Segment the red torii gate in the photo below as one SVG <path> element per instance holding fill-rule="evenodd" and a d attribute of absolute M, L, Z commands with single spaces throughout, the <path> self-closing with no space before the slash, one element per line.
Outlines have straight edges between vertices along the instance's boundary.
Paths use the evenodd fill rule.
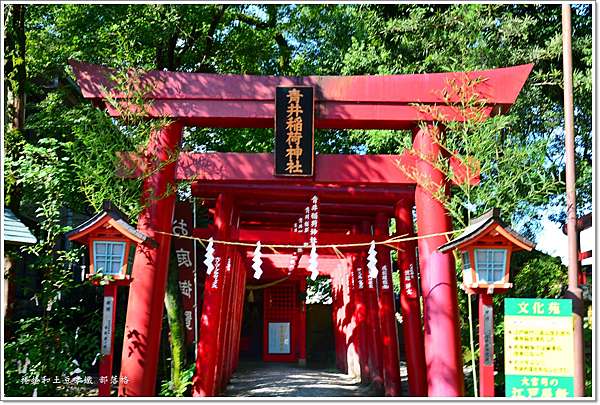
<path fill-rule="evenodd" d="M 433 182 L 448 188 L 444 175 L 428 163 L 441 154 L 433 121 L 439 120 L 413 104 L 434 105 L 446 120 L 464 120 L 452 104 L 460 101 L 457 95 L 444 98 L 443 91 L 451 81 L 461 82 L 479 78 L 474 90 L 486 101 L 485 115 L 505 113 L 516 98 L 531 70 L 532 64 L 478 72 L 411 75 L 301 78 L 159 72 L 149 72 L 142 77 L 143 86 L 153 89 L 145 96 L 153 101 L 146 110 L 150 117 L 170 117 L 174 122 L 152 135 L 146 157 L 156 162 L 169 162 L 144 180 L 142 199 L 148 204 L 138 220 L 138 229 L 156 240 L 159 247 L 140 247 L 136 252 L 129 298 L 121 372 L 130 382 L 119 387 L 119 394 L 125 396 L 150 396 L 154 394 L 157 361 L 170 242 L 170 232 L 175 195 L 155 201 L 150 197 L 163 194 L 178 179 L 194 177 L 193 194 L 203 197 L 216 197 L 214 237 L 220 240 L 238 240 L 245 231 L 236 225 L 248 214 L 242 204 L 235 204 L 232 196 L 255 196 L 261 199 L 253 208 L 256 216 L 277 209 L 282 190 L 296 197 L 309 197 L 315 193 L 332 206 L 352 206 L 360 215 L 366 212 L 364 205 L 376 204 L 386 207 L 371 213 L 372 219 L 360 218 L 352 224 L 352 232 L 373 237 L 369 228 L 375 224 L 375 238 L 385 237 L 384 225 L 393 211 L 400 235 L 413 230 L 411 211 L 415 202 L 419 235 L 443 233 L 451 230 L 450 218 L 442 205 L 424 188 L 403 176 L 392 157 L 374 156 L 317 156 L 314 180 L 279 179 L 272 176 L 272 158 L 258 154 L 181 155 L 176 163 L 171 160 L 179 145 L 183 126 L 236 127 L 273 127 L 275 87 L 285 85 L 311 85 L 315 87 L 315 128 L 412 129 L 414 151 L 427 160 L 397 158 L 413 167 Z M 420 345 L 421 329 L 418 299 L 402 286 L 401 304 L 405 321 L 405 339 L 409 352 L 409 380 L 413 395 L 458 396 L 463 395 L 463 378 L 460 346 L 454 261 L 452 255 L 438 253 L 436 248 L 446 242 L 444 235 L 418 240 L 424 311 L 424 347 Z M 359 329 L 359 335 L 371 334 L 371 342 L 376 350 L 368 351 L 368 360 L 361 362 L 361 372 L 384 385 L 388 394 L 397 396 L 393 347 L 389 319 L 389 295 L 377 294 L 377 286 L 366 286 L 364 294 L 353 293 L 356 319 L 366 320 L 368 327 Z M 200 341 L 194 395 L 213 395 L 223 388 L 235 367 L 239 326 L 230 322 L 212 331 L 212 340 Z M 108 68 L 71 62 L 83 95 L 106 108 L 112 116 L 120 113 L 106 103 L 105 89 L 109 89 L 111 97 L 127 98 L 115 91 Z M 243 301 L 244 271 L 226 271 L 223 286 L 203 309 L 203 327 L 208 327 L 207 321 L 221 321 L 224 301 L 238 314 Z M 349 274 L 367 284 L 364 250 L 354 252 Z M 241 267 L 244 260 L 239 249 L 220 245 L 214 255 L 229 259 L 232 270 Z M 414 249 L 406 242 L 398 263 L 402 271 L 414 265 Z M 333 275 L 334 287 L 348 292 L 345 282 Z M 223 354 L 224 342 L 235 349 Z M 370 315 L 365 318 L 365 302 Z M 422 368 L 423 349 L 426 371 Z M 216 281 L 208 276 L 207 285 Z M 377 281 L 381 289 L 381 275 Z"/>

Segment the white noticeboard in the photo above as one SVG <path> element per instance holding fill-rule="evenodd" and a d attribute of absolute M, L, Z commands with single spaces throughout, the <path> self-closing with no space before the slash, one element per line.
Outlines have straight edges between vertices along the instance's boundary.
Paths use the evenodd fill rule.
<path fill-rule="evenodd" d="M 274 323 L 270 322 L 268 326 L 268 350 L 269 354 L 290 354 L 290 322 L 281 323 Z"/>
<path fill-rule="evenodd" d="M 104 297 L 103 308 L 102 330 L 101 337 L 101 355 L 107 355 L 111 354 L 112 334 L 112 317 L 114 301 L 114 297 Z"/>

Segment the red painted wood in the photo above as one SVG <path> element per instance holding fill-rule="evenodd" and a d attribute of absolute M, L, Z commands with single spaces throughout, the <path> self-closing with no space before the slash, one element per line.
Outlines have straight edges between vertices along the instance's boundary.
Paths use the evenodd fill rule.
<path fill-rule="evenodd" d="M 356 295 L 356 304 L 355 309 L 359 331 L 359 336 L 360 340 L 359 344 L 361 367 L 361 383 L 369 383 L 371 380 L 372 365 L 371 352 L 373 345 L 371 338 L 371 331 L 370 326 L 367 289 L 366 256 L 364 250 L 358 249 L 354 255 L 354 263 L 355 275 L 359 289 Z M 359 227 L 355 227 L 353 231 L 358 232 Z"/>
<path fill-rule="evenodd" d="M 394 75 L 350 76 L 319 76 L 297 77 L 238 75 L 229 74 L 226 75 L 161 71 L 151 71 L 142 79 L 142 83 L 150 85 L 151 90 L 146 96 L 153 99 L 214 100 L 259 100 L 274 101 L 275 86 L 308 85 L 318 87 L 317 102 L 330 101 L 372 102 L 379 103 L 442 103 L 446 101 L 442 93 L 435 91 L 447 86 L 449 81 L 459 83 L 467 79 L 486 78 L 477 88 L 490 104 L 510 104 L 514 102 L 520 89 L 534 64 L 516 66 L 481 71 Z M 112 89 L 110 77 L 111 70 L 105 67 L 71 60 L 68 62 L 72 67 L 84 97 L 89 98 L 104 98 L 105 88 Z M 450 102 L 460 101 L 457 97 L 450 94 Z M 111 96 L 120 97 L 119 93 L 111 90 Z"/>
<path fill-rule="evenodd" d="M 288 230 L 274 230 L 247 228 L 241 228 L 239 232 L 239 241 L 247 243 L 255 243 L 260 240 L 262 245 L 273 244 L 281 244 L 300 245 L 307 241 L 306 234 L 295 233 Z M 325 232 L 321 231 L 319 234 L 318 245 L 335 244 L 369 243 L 374 238 L 365 234 L 346 234 L 338 232 Z M 356 249 L 356 247 L 350 247 L 347 249 Z"/>
<path fill-rule="evenodd" d="M 338 155 L 320 154 L 315 156 L 315 176 L 311 178 L 274 177 L 274 157 L 272 153 L 184 153 L 179 156 L 176 175 L 178 180 L 193 180 L 198 182 L 237 183 L 244 182 L 288 185 L 321 183 L 342 186 L 346 185 L 381 186 L 414 185 L 415 181 L 405 174 L 413 171 L 417 161 L 423 163 L 414 152 L 409 150 L 397 155 Z M 136 178 L 151 170 L 155 165 L 139 154 L 131 152 L 119 152 L 121 166 L 118 171 L 119 176 L 127 178 Z M 450 164 L 458 183 L 467 181 L 474 186 L 479 183 L 479 170 L 467 172 L 467 168 L 457 159 L 451 156 Z M 472 164 L 478 167 L 478 162 L 472 159 Z"/>
<path fill-rule="evenodd" d="M 214 262 L 215 268 L 211 274 L 206 277 L 202 312 L 196 362 L 196 370 L 194 375 L 192 392 L 193 396 L 216 396 L 217 359 L 220 337 L 222 333 L 222 324 L 224 293 L 224 275 L 228 249 L 223 245 L 215 244 Z M 232 207 L 232 198 L 228 195 L 222 195 L 218 198 L 217 205 L 218 215 L 215 216 L 215 226 L 217 230 L 217 239 L 227 240 L 230 232 L 230 222 Z"/>
<path fill-rule="evenodd" d="M 352 378 L 361 377 L 360 350 L 360 334 L 356 312 L 357 301 L 356 297 L 358 290 L 357 282 L 353 269 L 353 260 L 350 255 L 346 255 L 346 265 L 344 269 L 344 280 L 347 287 L 347 297 L 348 301 L 346 305 L 345 314 L 345 318 L 347 323 L 346 327 L 347 353 L 348 373 Z"/>
<path fill-rule="evenodd" d="M 263 251 L 262 259 L 263 261 L 262 267 L 263 273 L 260 282 L 268 280 L 274 280 L 279 279 L 288 275 L 288 267 L 290 262 L 291 254 L 279 254 L 267 253 Z M 330 276 L 343 261 L 334 254 L 319 253 L 318 262 L 319 275 Z M 309 251 L 305 251 L 300 259 L 296 271 L 295 269 L 290 278 L 298 280 L 311 274 L 308 270 L 309 260 Z M 250 269 L 252 262 L 252 250 L 246 252 L 245 261 L 247 268 Z M 253 272 L 249 272 L 248 277 L 252 277 Z"/>
<path fill-rule="evenodd" d="M 481 293 L 483 294 L 479 294 L 479 340 L 480 354 L 479 358 L 480 382 L 480 397 L 495 397 L 494 372 L 494 366 L 493 359 L 491 365 L 485 365 L 484 362 L 483 350 L 484 344 L 484 333 L 483 329 L 484 321 L 484 306 L 490 307 L 493 314 L 493 300 L 491 294 Z M 492 340 L 492 360 L 493 358 L 493 338 Z"/>
<path fill-rule="evenodd" d="M 228 322 L 227 339 L 224 347 L 225 355 L 225 374 L 224 372 L 225 377 L 222 382 L 221 390 L 224 391 L 232 374 L 234 350 L 234 342 L 235 330 L 238 323 L 236 309 L 237 311 L 238 289 L 239 280 L 238 273 L 238 269 L 236 265 L 235 255 L 236 247 L 232 247 L 231 252 L 231 290 L 229 304 L 229 316 L 226 316 Z M 237 213 L 234 216 L 235 219 Z"/>
<path fill-rule="evenodd" d="M 340 264 L 338 264 L 331 274 L 332 308 L 332 318 L 334 331 L 334 335 L 336 359 L 336 365 L 337 369 L 344 373 L 347 371 L 346 346 L 346 341 L 344 331 L 344 312 L 342 276 L 340 269 Z"/>
<path fill-rule="evenodd" d="M 299 212 L 293 213 L 272 212 L 258 211 L 241 211 L 241 221 L 245 223 L 267 222 L 271 224 L 284 225 L 288 227 L 296 221 L 300 215 Z M 333 214 L 321 214 L 319 219 L 322 223 L 329 224 L 348 224 L 357 223 L 362 220 L 372 220 L 372 217 L 367 215 L 355 215 Z"/>
<path fill-rule="evenodd" d="M 395 313 L 390 256 L 390 249 L 382 245 L 377 245 L 377 256 L 379 273 L 377 279 L 379 317 L 382 343 L 381 347 L 383 363 L 383 371 L 385 395 L 394 397 L 401 395 L 401 383 L 399 363 L 398 342 Z M 389 232 L 388 217 L 384 214 L 379 214 L 375 216 L 374 235 L 386 238 L 389 237 Z"/>
<path fill-rule="evenodd" d="M 231 259 L 234 246 L 223 246 L 224 253 L 223 258 L 223 272 L 222 299 L 219 308 L 219 319 L 218 317 L 219 326 L 217 330 L 218 336 L 218 344 L 212 349 L 217 351 L 215 366 L 215 390 L 214 395 L 219 395 L 223 390 L 226 377 L 225 375 L 226 365 L 226 351 L 231 349 L 227 345 L 228 333 L 232 322 L 230 308 L 232 281 Z M 227 196 L 232 200 L 228 203 L 231 207 L 230 210 L 223 210 L 223 215 L 219 218 L 225 225 L 226 233 L 221 236 L 221 240 L 230 240 L 234 230 L 232 228 L 234 222 L 233 218 L 234 212 L 233 201 L 233 197 Z M 215 224 L 218 221 L 215 215 Z"/>
<path fill-rule="evenodd" d="M 192 194 L 197 197 L 204 198 L 213 198 L 220 193 L 232 193 L 241 198 L 250 198 L 266 200 L 301 199 L 305 200 L 316 194 L 323 200 L 330 202 L 365 203 L 376 201 L 380 204 L 387 203 L 393 204 L 397 201 L 414 195 L 414 189 L 409 186 L 391 186 L 387 187 L 369 186 L 342 186 L 334 184 L 316 184 L 311 185 L 295 184 L 284 186 L 277 184 L 263 184 L 241 183 L 237 184 L 213 183 L 192 183 Z"/>
<path fill-rule="evenodd" d="M 233 279 L 231 259 L 233 247 L 226 247 L 227 254 L 225 262 L 224 283 L 224 298 L 220 317 L 222 330 L 219 343 L 217 347 L 218 355 L 217 363 L 216 394 L 222 392 L 228 379 L 228 356 L 231 349 L 230 335 L 233 324 L 233 319 L 231 311 L 233 296 Z"/>
<path fill-rule="evenodd" d="M 427 379 L 422 327 L 418 281 L 418 271 L 415 252 L 417 240 L 404 242 L 401 246 L 402 251 L 398 251 L 398 267 L 400 274 L 401 291 L 400 296 L 400 302 L 403 321 L 402 326 L 407 363 L 408 385 L 410 395 L 416 397 L 427 397 Z M 397 235 L 403 235 L 414 236 L 412 213 L 412 204 L 402 201 L 397 204 L 395 208 L 396 225 Z"/>
<path fill-rule="evenodd" d="M 455 108 L 443 105 L 436 106 L 435 115 L 431 115 L 424 107 L 409 105 L 397 105 L 389 104 L 344 102 L 340 104 L 316 105 L 314 125 L 318 129 L 391 129 L 396 130 L 409 129 L 417 121 L 464 121 L 466 116 Z M 201 100 L 155 100 L 152 104 L 145 107 L 146 113 L 151 117 L 167 117 L 183 120 L 187 126 L 236 128 L 272 128 L 275 111 L 273 102 L 248 100 L 243 101 Z M 108 104 L 105 105 L 107 112 L 114 117 L 118 117 L 123 109 L 138 110 L 138 105 L 121 102 L 118 110 Z M 494 115 L 496 110 L 491 105 L 476 111 L 486 117 Z M 498 109 L 508 110 L 506 106 L 499 106 Z M 254 115 L 248 112 L 255 111 Z"/>
<path fill-rule="evenodd" d="M 121 368 L 121 377 L 127 377 L 128 384 L 119 383 L 119 396 L 154 396 L 160 337 L 162 326 L 163 305 L 167 276 L 171 236 L 156 232 L 171 232 L 175 198 L 174 193 L 159 200 L 155 196 L 162 196 L 167 190 L 168 185 L 175 182 L 175 163 L 169 163 L 144 180 L 142 198 L 146 207 L 139 216 L 137 229 L 157 241 L 157 246 L 138 245 L 135 256 L 127 308 Z M 174 122 L 160 131 L 153 133 L 148 148 L 149 152 L 161 161 L 168 161 L 176 151 L 181 139 L 182 124 Z"/>
<path fill-rule="evenodd" d="M 239 249 L 235 248 L 233 257 L 234 263 L 234 270 L 235 268 L 234 276 L 236 280 L 233 308 L 233 312 L 234 326 L 232 332 L 230 353 L 229 366 L 228 380 L 230 379 L 236 367 L 236 361 L 239 356 L 239 344 L 241 323 L 242 321 L 241 305 L 243 305 L 244 295 L 244 287 L 243 282 L 245 279 L 245 270 L 241 268 L 241 264 L 239 258 Z"/>
<path fill-rule="evenodd" d="M 108 378 L 106 379 L 108 380 L 99 382 L 98 387 L 98 396 L 103 397 L 110 397 L 111 392 L 113 365 L 114 337 L 116 316 L 117 296 L 117 285 L 114 283 L 110 283 L 104 286 L 104 297 L 112 297 L 113 299 L 111 331 L 110 354 L 102 356 L 99 363 L 99 376 Z"/>
<path fill-rule="evenodd" d="M 365 184 L 376 185 L 395 185 L 414 184 L 413 180 L 404 175 L 402 171 L 398 169 L 398 163 L 403 155 L 336 155 L 320 154 L 315 156 L 315 176 L 307 179 L 274 176 L 274 155 L 270 153 L 182 153 L 179 157 L 177 164 L 177 180 L 241 182 L 291 184 L 334 183 L 341 185 Z M 149 163 L 137 154 L 122 152 L 120 156 L 123 167 L 119 174 L 124 177 L 136 177 L 149 170 Z"/>
<path fill-rule="evenodd" d="M 360 365 L 360 369 L 361 383 L 367 383 L 369 379 L 368 348 L 368 338 L 366 322 L 366 308 L 364 292 L 366 287 L 362 272 L 361 262 L 358 254 L 354 253 L 351 256 L 351 269 L 353 277 L 353 294 L 354 306 L 353 317 L 355 325 L 355 339 L 357 352 Z"/>
<path fill-rule="evenodd" d="M 409 129 L 417 121 L 465 121 L 465 116 L 455 108 L 442 105 L 436 106 L 435 115 L 430 115 L 423 107 L 408 105 L 393 105 L 374 103 L 343 103 L 339 105 L 316 105 L 314 125 L 316 129 L 389 129 L 396 130 Z M 158 100 L 145 108 L 150 117 L 167 117 L 183 120 L 187 126 L 237 128 L 269 128 L 273 127 L 274 107 L 274 102 L 256 101 L 186 100 Z M 131 105 L 121 101 L 119 111 L 107 103 L 105 106 L 109 114 L 114 117 L 119 116 L 121 111 L 129 107 L 133 111 L 137 110 L 137 105 Z M 496 114 L 494 107 L 490 106 L 476 111 L 486 117 Z M 502 106 L 503 111 L 508 108 Z M 248 113 L 255 110 L 254 114 Z"/>
<path fill-rule="evenodd" d="M 236 306 L 235 310 L 236 322 L 236 327 L 234 333 L 233 349 L 232 350 L 233 355 L 232 364 L 232 374 L 237 368 L 239 359 L 240 343 L 241 330 L 243 313 L 243 308 L 245 296 L 245 292 L 246 270 L 243 261 L 241 260 L 240 249 L 235 249 L 236 275 L 238 281 Z"/>
<path fill-rule="evenodd" d="M 419 239 L 418 244 L 424 311 L 425 356 L 427 365 L 428 395 L 448 397 L 464 396 L 464 381 L 462 367 L 462 357 L 459 330 L 456 279 L 454 259 L 452 253 L 440 253 L 436 249 L 447 241 L 445 235 Z M 417 216 L 417 226 L 420 235 L 435 234 L 452 230 L 450 217 L 443 205 L 433 197 L 426 187 L 417 186 L 415 193 L 415 201 Z M 430 125 L 424 129 L 415 129 L 413 148 L 431 161 L 437 159 L 440 153 L 440 147 L 433 139 L 432 131 L 437 130 Z M 443 174 L 429 165 L 417 165 L 423 176 L 427 176 L 434 184 L 445 184 Z"/>
<path fill-rule="evenodd" d="M 307 354 L 306 349 L 306 307 L 305 298 L 300 300 L 300 309 L 298 329 L 299 330 L 298 337 L 298 361 L 299 365 L 304 366 L 306 365 Z M 301 278 L 299 285 L 300 291 L 304 297 L 306 292 L 306 278 Z"/>
<path fill-rule="evenodd" d="M 227 358 L 226 365 L 227 369 L 225 373 L 226 377 L 223 388 L 224 390 L 233 372 L 234 357 L 237 355 L 236 348 L 236 340 L 238 324 L 239 324 L 238 317 L 238 303 L 240 299 L 240 291 L 239 287 L 241 282 L 239 274 L 240 273 L 239 264 L 237 253 L 237 248 L 234 247 L 232 254 L 232 275 L 233 281 L 231 307 L 231 323 L 229 335 L 229 342 L 226 346 L 226 354 Z"/>
<path fill-rule="evenodd" d="M 368 276 L 367 261 L 366 262 L 368 248 L 363 248 L 364 258 L 363 272 L 366 283 L 366 293 L 368 314 L 367 316 L 369 321 L 368 326 L 371 333 L 370 341 L 371 345 L 370 357 L 371 363 L 371 379 L 376 390 L 383 390 L 384 385 L 383 374 L 382 351 L 381 352 L 382 343 L 379 318 L 377 292 L 375 280 Z M 359 230 L 363 233 L 371 233 L 371 223 L 363 222 Z"/>
<path fill-rule="evenodd" d="M 461 72 L 381 76 L 313 77 L 295 78 L 268 76 L 222 75 L 153 71 L 142 77 L 142 83 L 152 89 L 147 96 L 154 100 L 148 111 L 156 117 L 168 117 L 191 118 L 190 124 L 210 126 L 224 126 L 271 127 L 274 114 L 274 92 L 276 86 L 296 84 L 316 86 L 316 115 L 315 124 L 316 128 L 402 128 L 418 120 L 428 119 L 412 103 L 418 103 L 443 105 L 449 102 L 458 102 L 459 98 L 452 93 L 446 101 L 442 90 L 450 87 L 452 82 L 459 85 L 469 79 L 482 78 L 475 90 L 492 105 L 504 110 L 514 102 L 533 66 L 532 64 L 477 72 Z M 109 78 L 110 71 L 104 67 L 70 61 L 72 67 L 84 97 L 99 100 L 105 99 L 105 90 L 114 87 Z M 112 96 L 123 97 L 117 92 L 109 90 Z"/>
<path fill-rule="evenodd" d="M 322 215 L 343 213 L 349 215 L 357 214 L 362 215 L 373 215 L 378 212 L 381 212 L 393 215 L 393 209 L 390 205 L 376 204 L 343 204 L 337 203 L 319 202 L 319 211 Z M 247 210 L 251 209 L 266 212 L 291 212 L 298 213 L 303 211 L 307 204 L 306 202 L 296 201 L 266 201 L 242 200 L 237 203 L 241 210 Z M 210 201 L 207 200 L 207 205 L 210 205 Z"/>

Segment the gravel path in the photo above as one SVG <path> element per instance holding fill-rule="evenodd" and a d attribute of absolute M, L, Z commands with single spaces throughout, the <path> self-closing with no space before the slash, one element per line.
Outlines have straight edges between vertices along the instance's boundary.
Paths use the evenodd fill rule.
<path fill-rule="evenodd" d="M 330 397 L 377 396 L 369 386 L 361 386 L 359 379 L 354 379 L 334 369 L 316 369 L 300 367 L 294 364 L 278 363 L 241 363 L 223 395 L 230 397 Z"/>

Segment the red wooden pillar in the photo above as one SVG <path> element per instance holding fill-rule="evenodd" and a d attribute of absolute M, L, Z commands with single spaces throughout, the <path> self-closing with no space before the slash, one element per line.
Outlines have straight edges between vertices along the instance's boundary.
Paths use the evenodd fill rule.
<path fill-rule="evenodd" d="M 417 244 L 416 240 L 403 242 L 401 247 L 404 251 L 398 251 L 398 267 L 400 274 L 401 291 L 400 296 L 400 302 L 403 320 L 403 332 L 406 352 L 409 395 L 419 397 L 427 397 L 427 381 L 425 355 L 424 350 L 418 282 L 418 276 L 415 249 Z M 397 235 L 403 235 L 414 236 L 411 203 L 400 202 L 395 205 L 395 214 Z"/>
<path fill-rule="evenodd" d="M 232 271 L 232 278 L 233 280 L 231 306 L 231 325 L 228 342 L 226 349 L 227 358 L 226 365 L 227 368 L 226 377 L 223 388 L 225 388 L 233 372 L 233 363 L 235 354 L 235 339 L 238 322 L 238 315 L 237 311 L 239 298 L 239 286 L 240 282 L 239 273 L 239 269 L 237 257 L 237 248 L 232 249 Z"/>
<path fill-rule="evenodd" d="M 226 361 L 225 363 L 226 367 L 225 380 L 223 384 L 223 390 L 225 389 L 233 372 L 234 344 L 234 338 L 237 325 L 237 305 L 239 282 L 236 254 L 236 250 L 235 246 L 232 250 L 231 261 L 232 283 L 231 297 L 229 315 L 231 322 L 228 337 L 228 341 L 225 347 L 226 353 Z"/>
<path fill-rule="evenodd" d="M 332 317 L 334 332 L 334 336 L 336 359 L 336 366 L 341 372 L 346 372 L 345 355 L 345 340 L 343 330 L 343 318 L 342 314 L 343 298 L 343 288 L 341 284 L 341 280 L 339 268 L 336 268 L 331 274 L 332 307 Z"/>
<path fill-rule="evenodd" d="M 238 248 L 234 248 L 233 263 L 235 283 L 234 294 L 233 309 L 234 319 L 232 331 L 230 351 L 229 370 L 229 379 L 234 371 L 234 365 L 237 354 L 236 350 L 238 337 L 238 332 L 241 321 L 239 317 L 239 305 L 241 300 L 243 300 L 243 294 L 240 298 L 241 292 L 240 288 L 242 281 L 240 277 L 241 270 L 238 258 Z"/>
<path fill-rule="evenodd" d="M 352 254 L 352 270 L 355 283 L 354 284 L 354 316 L 356 327 L 356 335 L 357 348 L 360 365 L 361 383 L 365 383 L 370 382 L 368 349 L 369 345 L 368 340 L 366 303 L 364 294 L 365 290 L 365 285 L 360 255 L 358 254 Z"/>
<path fill-rule="evenodd" d="M 175 201 L 175 192 L 167 193 L 175 183 L 175 162 L 173 158 L 180 143 L 183 125 L 176 121 L 158 131 L 152 133 L 148 148 L 148 156 L 152 157 L 153 161 L 164 162 L 170 161 L 144 180 L 142 188 L 142 201 L 145 207 L 138 219 L 138 230 L 157 241 L 157 246 L 139 244 L 136 249 L 128 301 L 121 366 L 119 396 L 154 396 L 159 349 L 170 248 L 171 236 L 159 232 L 171 233 Z M 126 378 L 127 384 L 122 383 Z"/>
<path fill-rule="evenodd" d="M 220 308 L 220 314 L 219 343 L 218 348 L 217 375 L 215 396 L 224 390 L 227 378 L 227 359 L 228 353 L 232 349 L 228 346 L 230 331 L 233 321 L 231 314 L 231 308 L 233 281 L 232 258 L 234 250 L 234 246 L 227 246 L 225 250 L 226 254 L 224 261 L 224 271 L 223 298 L 223 302 Z M 226 220 L 229 227 L 227 235 L 221 238 L 225 240 L 231 240 L 233 235 L 234 215 L 234 209 L 223 219 Z"/>
<path fill-rule="evenodd" d="M 215 244 L 214 262 L 214 270 L 206 277 L 203 307 L 200 329 L 200 337 L 198 345 L 195 374 L 193 380 L 193 396 L 216 396 L 217 367 L 220 337 L 222 333 L 222 317 L 227 315 L 223 307 L 224 297 L 224 275 L 227 257 L 227 248 L 221 244 Z M 232 207 L 232 199 L 230 195 L 219 194 L 216 202 L 215 213 L 216 240 L 228 240 L 229 236 Z"/>
<path fill-rule="evenodd" d="M 235 343 L 233 370 L 237 370 L 239 360 L 240 346 L 241 331 L 243 318 L 243 312 L 245 301 L 245 287 L 247 278 L 246 275 L 246 270 L 244 261 L 242 258 L 242 254 L 239 249 L 237 252 L 240 283 L 239 290 L 238 312 L 238 324 Z"/>
<path fill-rule="evenodd" d="M 233 364 L 233 337 L 237 321 L 235 308 L 238 294 L 237 290 L 239 282 L 238 277 L 236 247 L 229 245 L 226 267 L 227 271 L 226 286 L 226 304 L 223 308 L 221 317 L 225 323 L 225 328 L 222 346 L 221 344 L 222 366 L 219 382 L 219 391 L 223 391 L 226 387 L 232 372 Z M 238 233 L 238 220 L 239 212 L 235 208 L 231 220 L 231 226 L 230 237 L 236 240 Z"/>
<path fill-rule="evenodd" d="M 418 240 L 421 280 L 424 308 L 424 328 L 425 356 L 427 364 L 428 396 L 463 396 L 464 386 L 458 316 L 456 271 L 453 255 L 449 253 L 440 253 L 436 249 L 447 241 L 444 235 L 423 238 Z M 415 129 L 413 147 L 417 154 L 425 159 L 417 163 L 417 169 L 422 180 L 417 185 L 415 192 L 415 201 L 417 216 L 417 225 L 419 236 L 452 231 L 451 218 L 441 202 L 434 197 L 434 193 L 439 192 L 440 188 L 445 192 L 449 192 L 446 177 L 429 162 L 436 162 L 441 152 L 439 144 L 440 130 L 432 124 L 428 124 L 424 129 Z"/>
<path fill-rule="evenodd" d="M 299 316 L 298 335 L 298 364 L 301 366 L 306 366 L 306 298 L 301 299 L 299 304 L 300 310 Z M 306 278 L 302 277 L 299 284 L 300 292 L 301 292 L 300 297 L 306 297 Z"/>
<path fill-rule="evenodd" d="M 398 340 L 396 324 L 392 279 L 391 265 L 389 248 L 382 245 L 377 245 L 377 256 L 379 273 L 377 279 L 377 286 L 379 291 L 378 298 L 378 304 L 379 316 L 382 339 L 384 383 L 385 393 L 386 396 L 400 396 L 401 392 L 401 384 L 398 349 Z M 375 223 L 374 232 L 376 236 L 385 238 L 389 237 L 389 230 L 388 217 L 381 213 L 378 213 L 375 218 Z"/>
<path fill-rule="evenodd" d="M 479 342 L 480 354 L 479 358 L 480 374 L 480 397 L 495 397 L 494 370 L 494 363 L 493 356 L 494 352 L 493 339 L 493 297 L 491 294 L 483 293 L 479 295 Z M 488 342 L 486 342 L 486 322 L 488 330 L 487 333 Z M 490 349 L 486 352 L 486 347 Z"/>
<path fill-rule="evenodd" d="M 346 353 L 347 374 L 353 377 L 360 377 L 360 365 L 358 360 L 356 320 L 354 314 L 354 309 L 355 305 L 354 298 L 354 279 L 352 271 L 352 260 L 347 255 L 342 269 L 344 293 L 344 305 L 343 309 L 344 317 L 344 329 Z"/>
<path fill-rule="evenodd" d="M 242 258 L 242 252 L 238 249 L 236 249 L 236 258 L 239 282 L 238 289 L 237 316 L 237 326 L 235 336 L 233 352 L 234 354 L 232 372 L 237 369 L 239 360 L 239 350 L 243 312 L 245 295 L 246 273 L 245 263 Z"/>
<path fill-rule="evenodd" d="M 110 351 L 108 354 L 102 355 L 99 366 L 99 376 L 104 378 L 100 378 L 98 396 L 104 397 L 110 396 L 111 393 L 113 361 L 114 337 L 115 320 L 116 316 L 117 294 L 117 285 L 114 283 L 110 283 L 104 286 L 104 299 L 103 306 L 107 305 L 107 301 L 112 300 L 111 308 L 111 313 L 109 314 L 105 312 L 107 308 L 103 308 L 103 316 L 110 316 Z M 106 323 L 103 317 L 103 325 Z"/>
<path fill-rule="evenodd" d="M 235 370 L 239 337 L 239 329 L 241 324 L 240 305 L 243 301 L 243 288 L 241 275 L 245 274 L 241 266 L 240 260 L 239 249 L 237 247 L 233 249 L 232 256 L 233 276 L 235 281 L 232 308 L 233 328 L 232 326 L 230 345 L 228 348 L 229 352 L 229 358 L 228 363 L 229 367 L 228 374 L 228 381 Z M 239 223 L 239 217 L 236 213 L 236 225 Z M 237 237 L 237 228 L 239 227 L 236 226 L 235 237 Z"/>
<path fill-rule="evenodd" d="M 371 361 L 371 379 L 377 390 L 383 389 L 383 385 L 382 350 L 382 342 L 379 321 L 379 317 L 377 293 L 375 280 L 368 275 L 368 270 L 366 264 L 366 252 L 363 252 L 364 257 L 363 274 L 366 281 L 366 298 L 368 303 L 367 308 L 368 312 L 367 316 L 368 322 L 368 327 L 371 333 L 370 340 L 371 345 L 369 353 L 369 357 Z M 361 233 L 371 234 L 371 225 L 367 222 L 361 222 Z"/>
<path fill-rule="evenodd" d="M 221 340 L 218 347 L 220 357 L 217 364 L 218 372 L 217 394 L 221 392 L 225 387 L 228 376 L 228 369 L 229 371 L 228 361 L 231 350 L 230 342 L 231 330 L 234 320 L 232 316 L 232 306 L 234 281 L 233 276 L 233 263 L 232 258 L 233 248 L 228 246 L 225 264 L 224 295 L 224 304 L 221 309 L 221 319 L 223 331 L 221 335 Z"/>
<path fill-rule="evenodd" d="M 236 281 L 235 253 L 236 249 L 234 246 L 229 246 L 227 250 L 226 273 L 226 302 L 221 311 L 221 318 L 224 323 L 224 327 L 223 342 L 221 346 L 221 361 L 219 366 L 221 367 L 219 382 L 219 393 L 225 389 L 231 375 L 231 371 L 232 367 L 231 363 L 232 359 L 233 333 L 236 324 L 235 311 Z M 238 212 L 234 208 L 230 221 L 231 227 L 229 237 L 234 240 L 237 235 Z"/>

